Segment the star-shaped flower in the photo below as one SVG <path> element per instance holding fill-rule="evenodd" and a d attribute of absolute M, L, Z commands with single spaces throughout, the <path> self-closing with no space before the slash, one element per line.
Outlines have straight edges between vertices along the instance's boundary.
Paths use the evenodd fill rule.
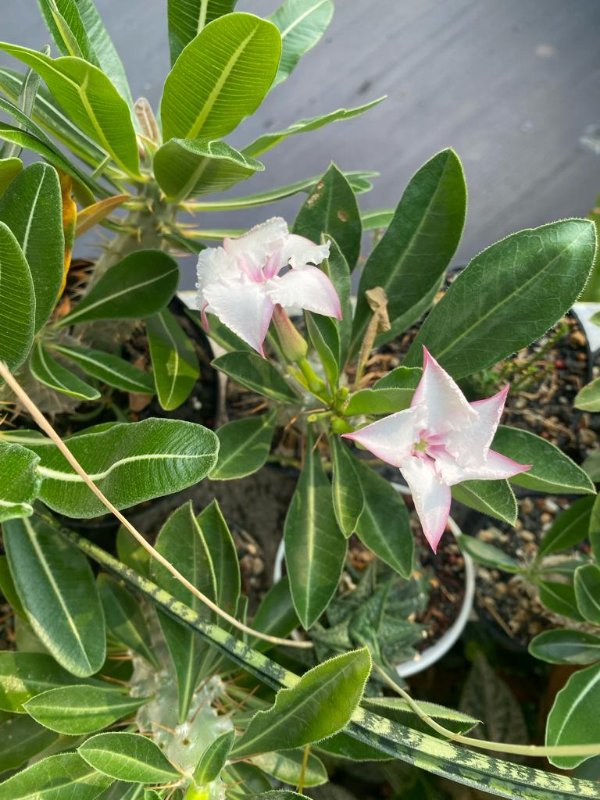
<path fill-rule="evenodd" d="M 469 403 L 456 383 L 431 355 L 424 347 L 424 369 L 410 408 L 391 415 L 344 436 L 360 444 L 383 461 L 399 468 L 410 489 L 425 536 L 435 552 L 448 520 L 451 501 L 451 486 L 469 480 L 491 480 L 508 478 L 529 469 L 530 465 L 522 465 L 490 449 L 506 400 L 508 386 L 492 397 Z"/>
<path fill-rule="evenodd" d="M 341 319 L 341 306 L 336 290 L 327 275 L 317 267 L 329 254 L 329 245 L 317 245 L 303 237 L 289 233 L 287 223 L 281 218 L 273 218 L 237 238 L 224 238 L 223 247 L 205 249 L 199 254 L 197 286 L 204 327 L 208 328 L 207 312 L 215 314 L 221 322 L 262 355 L 264 342 L 276 304 L 285 309 L 301 309 Z M 289 267 L 283 276 L 278 273 Z"/>

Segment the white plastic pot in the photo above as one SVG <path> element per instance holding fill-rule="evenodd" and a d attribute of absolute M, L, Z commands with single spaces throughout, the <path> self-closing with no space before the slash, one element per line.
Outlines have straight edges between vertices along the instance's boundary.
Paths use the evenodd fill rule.
<path fill-rule="evenodd" d="M 469 555 L 463 552 L 462 554 L 465 564 L 465 591 L 462 605 L 458 615 L 452 624 L 440 639 L 421 653 L 416 654 L 414 658 L 408 661 L 398 664 L 396 668 L 398 673 L 402 677 L 408 677 L 423 671 L 437 662 L 449 651 L 459 638 L 465 628 L 473 606 L 475 587 L 475 571 L 473 562 Z M 283 539 L 279 545 L 274 564 L 273 579 L 276 583 L 281 579 L 285 552 Z M 453 535 L 458 537 L 461 533 L 460 528 L 450 516 L 448 522 L 448 527 Z M 405 495 L 410 495 L 410 491 L 405 486 L 391 481 L 392 486 L 399 492 Z"/>

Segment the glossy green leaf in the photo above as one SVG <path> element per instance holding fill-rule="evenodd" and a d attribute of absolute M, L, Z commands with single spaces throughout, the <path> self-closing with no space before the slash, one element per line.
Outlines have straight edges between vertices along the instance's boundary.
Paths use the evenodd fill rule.
<path fill-rule="evenodd" d="M 522 464 L 531 464 L 530 469 L 511 478 L 511 483 L 538 491 L 577 494 L 595 494 L 595 487 L 585 472 L 555 446 L 546 440 L 530 432 L 505 426 L 500 426 L 493 441 L 492 448 Z"/>
<path fill-rule="evenodd" d="M 27 716 L 11 717 L 0 724 L 0 739 L 2 746 L 0 753 L 0 774 L 19 767 L 54 743 L 59 738 L 55 733 L 46 729 Z"/>
<path fill-rule="evenodd" d="M 151 636 L 137 599 L 124 587 L 113 578 L 102 573 L 98 576 L 97 583 L 104 612 L 107 628 L 111 636 L 118 642 L 146 659 L 150 663 L 158 669 L 159 665 L 150 647 Z"/>
<path fill-rule="evenodd" d="M 540 557 L 571 548 L 586 538 L 590 523 L 592 509 L 595 501 L 595 497 L 585 497 L 576 501 L 566 510 L 561 512 L 548 530 L 544 534 L 539 546 L 538 551 Z"/>
<path fill-rule="evenodd" d="M 133 102 L 123 65 L 98 12 L 93 0 L 37 0 L 47 25 L 59 50 L 63 56 L 76 55 L 95 65 L 104 72 L 125 100 L 132 106 Z"/>
<path fill-rule="evenodd" d="M 305 322 L 310 341 L 322 363 L 325 375 L 330 387 L 337 387 L 341 364 L 341 346 L 338 321 L 331 317 L 305 312 Z"/>
<path fill-rule="evenodd" d="M 219 441 L 214 433 L 200 425 L 179 420 L 151 418 L 137 423 L 119 423 L 98 432 L 80 434 L 67 440 L 69 448 L 97 485 L 118 508 L 125 508 L 155 497 L 176 492 L 195 484 L 208 474 L 216 462 Z M 39 472 L 43 479 L 40 496 L 43 502 L 57 512 L 79 518 L 88 518 L 101 515 L 107 511 L 55 447 L 33 447 L 41 457 Z"/>
<path fill-rule="evenodd" d="M 257 109 L 272 83 L 276 73 L 281 50 L 281 38 L 275 25 L 250 14 L 235 13 L 216 19 L 205 27 L 186 47 L 179 56 L 165 82 L 161 106 L 161 115 L 165 142 L 172 138 L 193 139 L 218 139 L 230 132 L 247 116 Z"/>
<path fill-rule="evenodd" d="M 578 393 L 574 401 L 574 406 L 579 409 L 590 412 L 596 412 L 600 411 L 600 378 L 597 378 L 582 388 Z"/>
<path fill-rule="evenodd" d="M 332 488 L 333 506 L 336 519 L 341 530 L 347 538 L 356 530 L 358 521 L 364 508 L 364 499 L 362 486 L 355 467 L 355 462 L 348 449 L 336 435 L 329 438 L 333 471 L 332 478 Z"/>
<path fill-rule="evenodd" d="M 41 340 L 38 340 L 34 347 L 29 364 L 32 375 L 41 383 L 56 391 L 81 400 L 90 401 L 99 399 L 101 395 L 97 389 L 84 381 L 55 359 L 42 344 Z"/>
<path fill-rule="evenodd" d="M 318 786 L 327 783 L 328 779 L 327 771 L 320 759 L 310 752 L 304 764 L 304 752 L 300 750 L 288 750 L 261 754 L 252 758 L 252 763 L 277 780 L 288 785 L 297 785 L 302 784 L 307 787 Z"/>
<path fill-rule="evenodd" d="M 365 231 L 384 229 L 388 227 L 392 220 L 394 215 L 394 209 L 382 209 L 363 212 L 361 216 L 363 229 Z"/>
<path fill-rule="evenodd" d="M 37 71 L 46 83 L 56 100 L 78 126 L 110 155 L 127 173 L 135 176 L 139 174 L 139 159 L 135 132 L 129 107 L 109 79 L 101 70 L 79 58 L 70 56 L 53 59 L 28 48 L 6 43 L 0 43 L 0 48 Z"/>
<path fill-rule="evenodd" d="M 168 198 L 179 200 L 208 193 L 227 190 L 236 184 L 249 178 L 257 172 L 264 171 L 264 164 L 239 152 L 223 141 L 215 140 L 173 138 L 160 147 L 154 157 L 154 173 L 157 181 Z"/>
<path fill-rule="evenodd" d="M 317 44 L 330 24 L 334 11 L 334 5 L 332 0 L 285 0 L 282 4 L 269 19 L 280 29 L 282 45 L 281 58 L 275 81 L 275 85 L 279 84 L 289 76 L 295 68 L 301 57 Z"/>
<path fill-rule="evenodd" d="M 210 474 L 210 478 L 214 480 L 228 480 L 240 478 L 252 474 L 262 467 L 266 462 L 270 452 L 275 426 L 276 414 L 273 412 L 266 414 L 233 421 L 222 426 L 216 431 L 220 443 L 218 459 L 216 465 Z"/>
<path fill-rule="evenodd" d="M 77 753 L 66 753 L 46 757 L 0 783 L 0 800 L 72 800 L 95 800 L 111 784 L 111 779 L 101 774 L 89 765 Z"/>
<path fill-rule="evenodd" d="M 410 404 L 410 400 L 414 394 L 414 389 L 388 388 L 380 388 L 375 387 L 360 390 L 351 394 L 344 409 L 344 416 L 366 415 L 371 416 L 392 414 L 407 408 Z"/>
<path fill-rule="evenodd" d="M 288 510 L 284 527 L 285 557 L 293 601 L 299 618 L 305 629 L 309 629 L 317 620 L 326 608 L 336 592 L 345 559 L 347 547 L 346 540 L 337 523 L 333 506 L 331 487 L 322 465 L 319 454 L 313 450 L 312 440 L 308 439 L 306 446 L 304 465 Z"/>
<path fill-rule="evenodd" d="M 408 352 L 405 363 L 410 366 L 420 364 L 424 344 L 444 368 L 456 379 L 488 367 L 525 346 L 545 333 L 568 310 L 579 295 L 589 275 L 595 252 L 595 231 L 593 223 L 587 220 L 570 219 L 515 233 L 479 253 L 460 274 L 428 317 Z"/>
<path fill-rule="evenodd" d="M 380 103 L 384 98 L 382 97 L 363 105 L 349 109 L 341 108 L 327 114 L 299 121 L 282 130 L 263 134 L 250 144 L 243 148 L 243 153 L 247 156 L 256 157 L 278 145 L 289 137 L 294 135 L 317 130 L 333 122 L 348 120 L 358 116 L 369 110 Z M 353 185 L 352 177 L 353 173 L 345 172 L 345 176 L 354 190 L 357 191 L 357 187 Z M 320 178 L 314 178 L 311 183 L 316 184 Z"/>
<path fill-rule="evenodd" d="M 239 564 L 235 542 L 219 506 L 218 502 L 215 498 L 196 518 L 198 524 L 207 549 L 215 578 L 215 598 L 220 608 L 233 616 L 238 606 L 241 588 L 241 580 Z"/>
<path fill-rule="evenodd" d="M 29 517 L 33 512 L 32 502 L 37 495 L 40 484 L 40 479 L 36 469 L 39 459 L 37 455 L 24 447 L 17 444 L 0 441 L 0 522 L 19 517 Z"/>
<path fill-rule="evenodd" d="M 600 625 L 600 567 L 595 564 L 588 564 L 579 567 L 575 572 L 574 577 L 574 587 L 578 610 L 584 618 L 586 620 L 596 625 Z"/>
<path fill-rule="evenodd" d="M 98 350 L 78 346 L 53 344 L 53 349 L 76 364 L 90 376 L 120 390 L 128 392 L 152 394 L 154 390 L 154 384 L 151 375 L 135 367 L 130 363 L 118 356 Z"/>
<path fill-rule="evenodd" d="M 474 536 L 462 535 L 458 538 L 460 549 L 469 555 L 479 564 L 506 572 L 515 574 L 519 572 L 521 568 L 518 562 L 499 548 L 481 540 Z"/>
<path fill-rule="evenodd" d="M 354 466 L 361 484 L 364 501 L 364 506 L 356 525 L 356 532 L 362 542 L 379 558 L 390 566 L 403 577 L 408 578 L 412 570 L 414 553 L 414 539 L 410 528 L 408 512 L 405 503 L 400 495 L 388 481 L 358 459 L 354 459 Z"/>
<path fill-rule="evenodd" d="M 283 576 L 277 583 L 272 586 L 262 600 L 252 622 L 252 629 L 282 638 L 287 637 L 299 624 L 298 619 L 291 596 L 288 576 Z M 263 640 L 250 638 L 249 642 L 250 646 L 257 650 L 262 651 L 274 646 Z"/>
<path fill-rule="evenodd" d="M 345 727 L 361 699 L 371 668 L 371 660 L 368 649 L 364 648 L 332 658 L 304 673 L 293 688 L 284 689 L 277 693 L 274 705 L 268 710 L 258 712 L 252 719 L 247 729 L 235 745 L 232 752 L 235 757 L 244 757 L 277 750 L 293 749 L 327 738 Z"/>
<path fill-rule="evenodd" d="M 534 638 L 529 645 L 529 653 L 539 659 L 554 664 L 590 664 L 600 661 L 600 637 L 581 631 L 566 629 L 558 629 L 543 632 Z"/>
<path fill-rule="evenodd" d="M 380 286 L 387 293 L 389 317 L 393 327 L 390 332 L 380 337 L 380 341 L 392 338 L 418 319 L 430 304 L 459 243 L 466 213 L 466 188 L 462 165 L 453 150 L 444 150 L 433 157 L 413 176 L 400 201 L 388 229 L 368 259 L 361 277 L 353 329 L 353 352 L 358 350 L 372 313 L 364 296 L 367 290 Z"/>
<path fill-rule="evenodd" d="M 277 401 L 285 403 L 299 403 L 299 398 L 291 385 L 271 363 L 256 353 L 244 352 L 231 352 L 217 358 L 212 363 L 214 367 L 229 376 L 232 380 L 250 390 L 255 391 Z"/>
<path fill-rule="evenodd" d="M 346 361 L 350 342 L 352 323 L 352 297 L 350 269 L 347 262 L 336 241 L 326 234 L 323 238 L 323 243 L 329 243 L 330 247 L 329 257 L 322 266 L 335 288 L 339 298 L 343 317 L 334 323 L 339 337 L 340 349 L 339 364 L 341 369 Z M 314 316 L 315 321 L 319 326 L 319 320 L 324 320 L 329 318 Z"/>
<path fill-rule="evenodd" d="M 54 530 L 40 520 L 22 519 L 3 523 L 4 543 L 16 588 L 33 630 L 58 663 L 74 675 L 85 678 L 98 671 L 103 664 L 106 652 L 104 617 L 89 563 L 77 548 L 56 534 Z"/>
<path fill-rule="evenodd" d="M 378 390 L 385 389 L 402 389 L 406 394 L 407 408 L 422 375 L 422 368 L 396 367 L 374 383 L 373 387 Z"/>
<path fill-rule="evenodd" d="M 21 159 L 16 157 L 0 158 L 0 196 L 4 193 L 13 180 L 19 175 L 23 168 L 23 163 Z"/>
<path fill-rule="evenodd" d="M 56 662 L 51 656 L 43 653 L 30 653 L 24 652 L 2 651 L 0 655 L 0 710 L 15 713 L 25 713 L 23 704 L 36 695 L 61 685 L 68 685 L 73 683 L 73 676 Z"/>
<path fill-rule="evenodd" d="M 202 754 L 198 763 L 194 771 L 194 781 L 199 785 L 207 784 L 213 782 L 220 774 L 226 762 L 232 747 L 236 732 L 232 729 L 222 734 L 215 739 Z"/>
<path fill-rule="evenodd" d="M 507 480 L 471 480 L 452 486 L 452 497 L 459 502 L 484 514 L 508 523 L 510 525 L 514 525 L 517 519 L 517 503 L 510 485 Z"/>
<path fill-rule="evenodd" d="M 545 745 L 593 744 L 600 741 L 600 716 L 597 712 L 600 702 L 600 665 L 596 664 L 574 673 L 556 696 L 554 704 L 547 718 Z M 571 769 L 591 757 L 565 756 L 548 758 L 552 764 L 563 769 Z"/>
<path fill-rule="evenodd" d="M 9 227 L 19 243 L 30 269 L 36 298 L 35 331 L 39 330 L 54 309 L 62 283 L 64 267 L 64 245 L 61 192 L 57 172 L 50 166 L 39 162 L 28 167 L 16 178 L 0 200 L 0 220 Z"/>
<path fill-rule="evenodd" d="M 324 233 L 335 240 L 342 252 L 351 270 L 355 267 L 360 253 L 362 229 L 360 215 L 355 195 L 348 181 L 334 163 L 329 168 L 317 183 L 300 210 L 294 224 L 294 233 L 305 237 L 314 242 L 320 242 Z"/>
<path fill-rule="evenodd" d="M 0 360 L 6 362 L 9 369 L 14 370 L 24 362 L 32 346 L 35 327 L 36 308 L 34 286 L 30 270 L 24 255 L 13 233 L 4 223 L 0 221 Z"/>
<path fill-rule="evenodd" d="M 207 544 L 200 526 L 194 514 L 191 503 L 187 503 L 173 512 L 161 529 L 156 542 L 156 549 L 198 589 L 212 600 L 216 601 L 216 577 Z M 206 646 L 196 634 L 165 615 L 160 614 L 160 622 L 172 659 L 177 679 L 179 705 L 178 710 L 179 722 L 185 720 L 202 668 L 203 657 L 206 653 Z M 192 608 L 205 620 L 211 620 L 214 614 L 158 562 L 152 560 L 150 574 L 159 586 Z"/>
<path fill-rule="evenodd" d="M 166 253 L 153 250 L 141 250 L 130 254 L 104 274 L 94 285 L 72 312 L 61 320 L 61 325 L 69 325 L 86 321 L 102 319 L 138 318 L 147 317 L 162 310 L 174 295 L 177 286 L 179 271 L 177 263 Z"/>
<path fill-rule="evenodd" d="M 79 735 L 93 733 L 111 725 L 118 720 L 131 715 L 147 702 L 149 698 L 143 697 L 131 697 L 120 690 L 95 686 L 74 685 L 50 689 L 30 699 L 24 706 L 27 713 L 41 725 L 56 732 L 69 735 Z"/>
<path fill-rule="evenodd" d="M 168 0 L 168 22 L 171 63 L 173 65 L 182 51 L 197 35 L 208 24 L 218 17 L 232 12 L 238 0 Z"/>
<path fill-rule="evenodd" d="M 78 752 L 86 762 L 100 772 L 115 779 L 136 783 L 168 783 L 179 778 L 180 774 L 170 763 L 156 744 L 146 737 L 138 734 L 121 732 L 111 732 L 98 734 L 88 739 L 78 748 Z"/>
<path fill-rule="evenodd" d="M 557 614 L 573 619 L 581 621 L 583 618 L 578 609 L 573 585 L 557 581 L 542 581 L 538 581 L 539 597 L 542 604 L 551 611 Z"/>
<path fill-rule="evenodd" d="M 156 390 L 161 407 L 170 411 L 179 407 L 189 396 L 193 390 L 200 374 L 198 359 L 193 343 L 184 333 L 179 323 L 168 309 L 164 310 L 146 320 L 146 327 Z"/>

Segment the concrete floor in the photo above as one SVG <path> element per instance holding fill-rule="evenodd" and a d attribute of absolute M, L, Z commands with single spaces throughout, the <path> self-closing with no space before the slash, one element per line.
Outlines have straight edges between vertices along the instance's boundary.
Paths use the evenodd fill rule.
<path fill-rule="evenodd" d="M 301 63 L 291 78 L 271 93 L 255 118 L 247 121 L 231 138 L 231 144 L 243 145 L 264 130 L 279 129 L 294 121 L 388 94 L 388 100 L 361 118 L 293 138 L 264 157 L 268 170 L 234 191 L 242 195 L 322 172 L 333 158 L 344 169 L 369 169 L 381 172 L 374 191 L 361 199 L 365 208 L 394 207 L 412 173 L 432 154 L 449 145 L 456 149 L 464 163 L 470 191 L 467 229 L 455 263 L 463 263 L 484 247 L 513 230 L 587 212 L 600 190 L 600 155 L 580 141 L 590 126 L 600 125 L 600 4 L 595 0 L 336 0 L 336 16 L 325 38 Z M 156 105 L 168 66 L 165 0 L 96 0 L 128 70 L 134 95 L 144 94 Z M 36 47 L 48 41 L 34 0 L 0 0 L 0 39 Z M 292 218 L 299 203 L 298 197 L 274 207 L 207 217 L 210 226 L 248 226 L 276 212 Z M 267 15 L 279 4 L 277 0 L 239 0 L 238 9 Z"/>

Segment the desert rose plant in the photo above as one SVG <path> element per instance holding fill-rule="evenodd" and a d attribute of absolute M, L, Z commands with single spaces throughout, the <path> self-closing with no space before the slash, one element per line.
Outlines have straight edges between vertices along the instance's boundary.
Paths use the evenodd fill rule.
<path fill-rule="evenodd" d="M 0 514 L 3 548 L 0 585 L 17 618 L 14 647 L 0 653 L 0 736 L 9 743 L 0 756 L 0 798 L 198 800 L 227 797 L 289 800 L 326 781 L 329 759 L 399 760 L 498 796 L 551 799 L 597 797 L 597 784 L 501 760 L 480 750 L 550 758 L 562 766 L 599 754 L 600 736 L 581 723 L 565 726 L 541 748 L 474 740 L 467 735 L 476 719 L 413 700 L 380 650 L 382 614 L 372 616 L 368 641 L 343 642 L 326 661 L 311 634 L 337 597 L 352 534 L 396 577 L 409 579 L 415 560 L 407 506 L 388 478 L 407 481 L 425 535 L 434 551 L 444 533 L 452 499 L 513 524 L 517 516 L 512 484 L 540 491 L 592 495 L 595 487 L 585 472 L 549 442 L 528 432 L 500 425 L 507 387 L 491 397 L 474 395 L 466 379 L 499 363 L 554 325 L 580 295 L 593 265 L 596 245 L 593 223 L 575 218 L 516 233 L 485 249 L 449 282 L 446 274 L 459 242 L 465 217 L 466 189 L 460 160 L 451 149 L 436 154 L 412 177 L 395 211 L 364 215 L 356 199 L 368 179 L 331 167 L 320 177 L 240 200 L 200 200 L 198 196 L 228 188 L 262 168 L 255 158 L 287 137 L 364 111 L 364 107 L 298 123 L 235 151 L 223 139 L 285 78 L 330 22 L 332 4 L 287 0 L 269 21 L 234 11 L 235 2 L 170 0 L 168 17 L 173 68 L 165 83 L 158 122 L 146 101 L 132 103 L 121 64 L 90 0 L 39 2 L 61 57 L 5 43 L 1 48 L 30 67 L 28 74 L 0 71 L 1 107 L 14 121 L 0 124 L 7 148 L 0 163 L 0 375 L 28 428 L 5 424 L 0 431 Z M 138 531 L 122 510 L 196 485 L 203 480 L 232 481 L 258 471 L 269 458 L 295 464 L 299 475 L 283 531 L 287 573 L 249 618 L 232 535 L 218 505 L 177 507 L 160 531 Z M 221 349 L 212 366 L 258 401 L 257 410 L 212 429 L 170 415 L 131 423 L 126 399 L 120 414 L 61 438 L 45 414 L 38 385 L 96 408 L 111 386 L 127 395 L 156 392 L 164 410 L 172 411 L 185 400 L 199 376 L 184 335 L 166 308 L 177 287 L 177 250 L 193 251 L 198 261 L 196 305 L 189 318 Z M 277 216 L 245 233 L 184 226 L 177 214 L 261 205 L 303 190 L 310 193 L 291 226 Z M 101 223 L 114 234 L 77 294 L 66 295 L 75 234 Z M 126 361 L 119 347 L 132 329 L 119 321 L 145 319 L 152 373 Z M 122 525 L 115 542 L 101 548 L 79 529 L 109 511 Z M 382 348 L 402 334 L 407 343 L 399 367 L 373 370 Z M 378 243 L 359 266 L 363 229 L 378 227 Z M 29 147 L 48 163 L 22 168 L 17 149 Z M 556 714 L 579 716 L 580 705 L 568 691 Z M 584 589 L 595 586 L 594 562 L 585 566 Z M 118 353 L 99 347 L 109 330 Z"/>

